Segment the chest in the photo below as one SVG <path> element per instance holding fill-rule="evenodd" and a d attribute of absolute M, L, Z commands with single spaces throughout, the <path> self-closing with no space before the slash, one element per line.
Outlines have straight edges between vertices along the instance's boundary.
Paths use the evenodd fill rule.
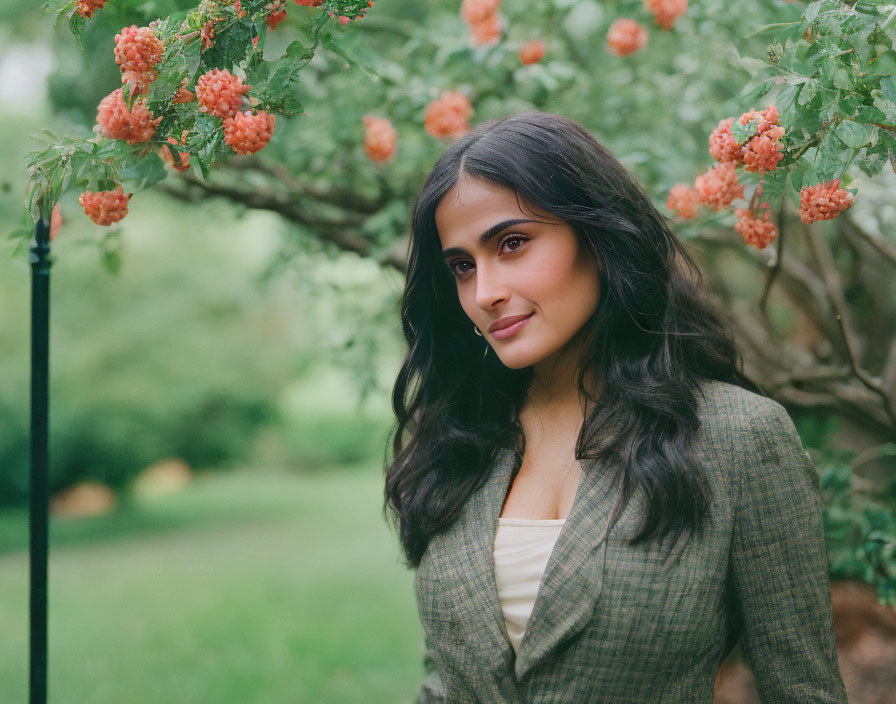
<path fill-rule="evenodd" d="M 635 495 L 606 539 L 604 533 L 616 495 L 606 466 L 589 466 L 586 461 L 577 494 L 547 563 L 515 657 L 499 599 L 494 569 L 494 534 L 501 505 L 506 509 L 513 494 L 510 459 L 500 461 L 494 476 L 473 496 L 455 526 L 434 538 L 418 568 L 416 587 L 417 601 L 423 627 L 437 646 L 436 657 L 445 673 L 457 668 L 457 682 L 467 682 L 487 672 L 513 672 L 517 681 L 547 662 L 554 663 L 540 671 L 580 673 L 584 667 L 594 675 L 587 682 L 618 682 L 620 672 L 629 673 L 633 689 L 680 675 L 670 665 L 679 654 L 688 667 L 703 660 L 717 667 L 728 633 L 725 599 L 727 549 L 731 539 L 731 515 L 723 492 L 714 493 L 723 502 L 715 507 L 707 532 L 686 544 L 675 558 L 665 554 L 669 545 L 629 545 L 643 507 L 643 496 Z M 474 674 L 462 664 L 477 662 Z M 589 693 L 576 701 L 591 701 Z"/>
<path fill-rule="evenodd" d="M 542 430 L 526 432 L 526 450 L 518 469 L 514 471 L 500 514 L 502 518 L 521 518 L 542 520 L 564 519 L 569 515 L 582 475 L 582 468 L 575 456 L 575 448 L 578 426 L 569 422 L 565 432 L 546 433 Z"/>
<path fill-rule="evenodd" d="M 501 518 L 550 519 L 563 519 L 569 515 L 581 476 L 581 468 L 573 457 L 559 462 L 543 458 L 539 459 L 524 459 L 519 471 L 512 480 L 502 508 Z"/>

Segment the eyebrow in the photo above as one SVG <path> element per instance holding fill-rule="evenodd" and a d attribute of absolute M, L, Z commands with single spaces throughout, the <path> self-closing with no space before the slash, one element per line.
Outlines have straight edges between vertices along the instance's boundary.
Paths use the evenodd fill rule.
<path fill-rule="evenodd" d="M 477 242 L 481 246 L 485 246 L 493 239 L 504 230 L 515 225 L 527 223 L 540 222 L 535 220 L 519 218 L 503 220 L 492 226 L 480 235 Z M 451 247 L 442 251 L 442 257 L 445 259 L 455 255 L 468 253 L 463 248 Z"/>

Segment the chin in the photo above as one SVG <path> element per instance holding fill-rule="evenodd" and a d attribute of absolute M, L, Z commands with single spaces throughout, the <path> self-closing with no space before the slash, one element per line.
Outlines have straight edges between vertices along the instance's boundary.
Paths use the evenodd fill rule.
<path fill-rule="evenodd" d="M 503 365 L 512 369 L 523 369 L 534 365 L 541 361 L 546 356 L 524 350 L 505 350 L 501 353 L 496 353 L 496 355 Z"/>

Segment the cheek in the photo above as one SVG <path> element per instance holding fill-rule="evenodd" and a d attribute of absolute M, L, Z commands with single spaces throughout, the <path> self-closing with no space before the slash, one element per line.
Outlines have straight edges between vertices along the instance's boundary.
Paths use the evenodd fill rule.
<path fill-rule="evenodd" d="M 574 308 L 593 297 L 596 283 L 585 267 L 578 266 L 576 262 L 570 258 L 556 258 L 552 261 L 533 269 L 528 279 L 531 284 L 527 288 L 545 304 L 561 307 L 566 310 L 572 303 Z"/>

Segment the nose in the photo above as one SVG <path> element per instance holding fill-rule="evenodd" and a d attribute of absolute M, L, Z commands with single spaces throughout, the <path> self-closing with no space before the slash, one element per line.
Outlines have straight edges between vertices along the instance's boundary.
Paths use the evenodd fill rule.
<path fill-rule="evenodd" d="M 479 307 L 485 310 L 491 309 L 498 303 L 506 300 L 509 295 L 508 288 L 504 280 L 495 267 L 486 264 L 476 266 L 476 302 Z"/>

